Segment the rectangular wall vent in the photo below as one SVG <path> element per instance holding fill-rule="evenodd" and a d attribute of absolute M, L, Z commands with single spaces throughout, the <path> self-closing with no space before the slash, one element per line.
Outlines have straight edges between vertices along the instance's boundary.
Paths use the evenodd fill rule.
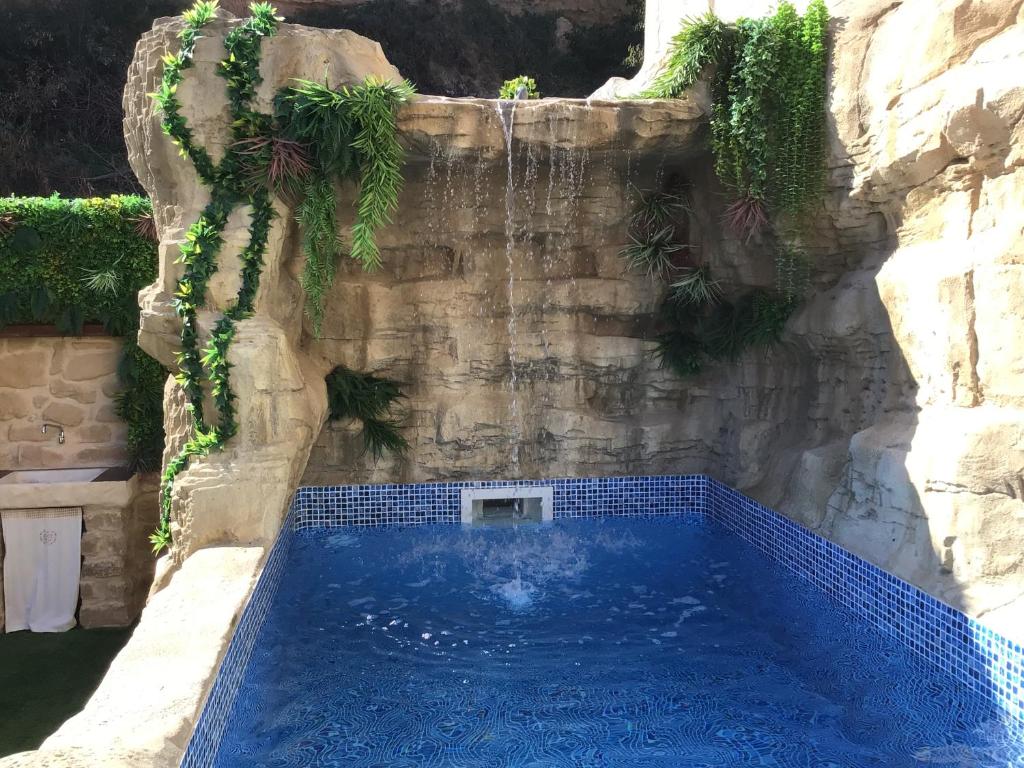
<path fill-rule="evenodd" d="M 461 490 L 461 523 L 471 525 L 510 525 L 525 522 L 545 522 L 553 520 L 553 486 L 506 486 L 508 487 L 468 488 Z"/>

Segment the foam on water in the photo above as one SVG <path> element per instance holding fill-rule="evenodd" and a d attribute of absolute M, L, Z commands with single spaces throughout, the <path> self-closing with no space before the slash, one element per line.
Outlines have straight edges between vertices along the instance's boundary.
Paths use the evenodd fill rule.
<path fill-rule="evenodd" d="M 923 765 L 986 768 L 1024 767 L 1024 748 L 981 701 L 938 672 L 917 663 L 897 642 L 872 630 L 742 541 L 704 521 L 635 519 L 561 522 L 527 528 L 466 529 L 455 526 L 344 532 L 352 541 L 338 548 L 337 532 L 305 531 L 297 534 L 277 597 L 252 653 L 216 762 L 220 768 L 275 766 L 566 768 L 626 766 L 776 766 L 786 768 L 919 768 Z"/>

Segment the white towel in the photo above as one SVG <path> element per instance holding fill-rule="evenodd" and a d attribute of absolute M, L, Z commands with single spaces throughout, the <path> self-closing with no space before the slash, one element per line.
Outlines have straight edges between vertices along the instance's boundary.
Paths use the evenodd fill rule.
<path fill-rule="evenodd" d="M 75 626 L 81 564 L 82 511 L 80 507 L 63 508 L 1 510 L 0 514 L 5 544 L 4 573 L 4 595 L 6 607 L 6 632 L 28 629 L 35 632 L 63 632 Z"/>

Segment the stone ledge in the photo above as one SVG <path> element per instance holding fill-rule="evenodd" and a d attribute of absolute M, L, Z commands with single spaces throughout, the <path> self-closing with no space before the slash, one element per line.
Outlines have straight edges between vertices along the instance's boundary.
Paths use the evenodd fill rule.
<path fill-rule="evenodd" d="M 70 719 L 35 752 L 20 753 L 0 760 L 0 768 L 39 768 L 115 766 L 177 767 L 240 614 L 260 572 L 264 555 L 263 548 L 207 548 L 192 555 L 174 575 L 167 587 L 151 598 L 129 642 L 113 661 L 107 675 L 82 712 Z"/>

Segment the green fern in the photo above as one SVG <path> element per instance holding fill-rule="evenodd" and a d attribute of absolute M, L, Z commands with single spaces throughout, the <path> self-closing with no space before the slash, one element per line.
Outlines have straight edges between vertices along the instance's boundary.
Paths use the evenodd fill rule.
<path fill-rule="evenodd" d="M 322 176 L 315 176 L 308 181 L 296 217 L 302 229 L 303 249 L 306 258 L 300 283 L 305 291 L 307 313 L 312 323 L 314 335 L 320 337 L 325 301 L 325 296 L 334 279 L 340 245 L 336 225 L 336 203 L 334 185 L 329 179 Z"/>
<path fill-rule="evenodd" d="M 316 336 L 320 335 L 326 293 L 333 282 L 336 256 L 340 249 L 335 220 L 334 182 L 349 180 L 359 184 L 355 221 L 352 227 L 349 255 L 367 270 L 379 268 L 381 260 L 376 240 L 377 230 L 388 223 L 397 205 L 402 182 L 403 150 L 398 140 L 395 118 L 396 109 L 415 95 L 414 87 L 406 81 L 398 84 L 370 77 L 359 85 L 335 90 L 313 81 L 299 80 L 295 86 L 282 90 L 275 99 L 275 121 L 284 137 L 308 147 L 314 159 L 314 168 L 305 186 L 305 196 L 299 207 L 297 217 L 303 229 L 304 250 L 307 260 L 302 282 L 307 294 L 307 310 Z"/>
<path fill-rule="evenodd" d="M 694 85 L 706 68 L 718 63 L 730 42 L 731 32 L 711 11 L 702 16 L 684 19 L 682 28 L 673 39 L 670 45 L 668 60 L 665 67 L 648 89 L 641 94 L 641 98 L 657 99 L 677 97 Z"/>
<path fill-rule="evenodd" d="M 353 371 L 344 366 L 337 366 L 326 379 L 328 398 L 329 412 L 331 420 L 353 419 L 363 422 L 364 449 L 372 454 L 377 461 L 387 452 L 402 454 L 410 447 L 399 431 L 400 425 L 394 413 L 397 402 L 405 397 L 397 383 L 389 379 Z"/>

